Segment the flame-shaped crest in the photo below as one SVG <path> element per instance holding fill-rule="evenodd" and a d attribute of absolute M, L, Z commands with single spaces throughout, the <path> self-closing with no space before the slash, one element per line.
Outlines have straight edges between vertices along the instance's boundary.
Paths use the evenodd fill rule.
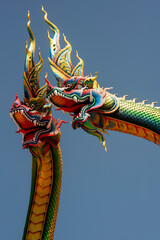
<path fill-rule="evenodd" d="M 39 81 L 39 77 L 41 70 L 43 66 L 43 60 L 41 56 L 40 49 L 39 47 L 39 63 L 35 65 L 34 61 L 35 47 L 35 38 L 33 33 L 30 27 L 31 20 L 30 19 L 30 14 L 28 10 L 28 20 L 27 27 L 29 35 L 30 44 L 28 48 L 28 42 L 26 42 L 26 53 L 24 70 L 23 81 L 24 87 L 24 91 L 25 99 L 24 97 L 25 102 L 28 102 L 31 98 L 35 98 L 40 90 Z"/>
<path fill-rule="evenodd" d="M 74 76 L 80 76 L 84 77 L 84 73 L 83 69 L 84 67 L 84 63 L 82 59 L 78 56 L 78 52 L 76 55 L 77 59 L 78 57 L 79 63 L 74 67 L 73 67 L 71 59 L 71 54 L 72 48 L 71 44 L 67 41 L 66 37 L 63 35 L 66 46 L 62 49 L 61 49 L 59 41 L 60 36 L 60 32 L 58 28 L 52 23 L 48 20 L 47 16 L 47 12 L 45 11 L 43 7 L 42 6 L 42 11 L 45 13 L 44 18 L 44 19 L 49 26 L 53 33 L 53 37 L 51 39 L 49 32 L 48 33 L 48 37 L 50 44 L 50 56 L 49 60 L 50 66 L 58 82 L 58 85 L 61 86 L 64 81 Z"/>

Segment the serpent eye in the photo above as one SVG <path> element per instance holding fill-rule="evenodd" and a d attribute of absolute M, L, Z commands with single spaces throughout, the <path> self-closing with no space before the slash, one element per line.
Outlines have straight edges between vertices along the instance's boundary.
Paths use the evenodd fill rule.
<path fill-rule="evenodd" d="M 35 104 L 32 103 L 30 106 L 33 111 L 35 108 Z"/>
<path fill-rule="evenodd" d="M 73 85 L 69 83 L 65 86 L 68 88 L 69 88 Z"/>

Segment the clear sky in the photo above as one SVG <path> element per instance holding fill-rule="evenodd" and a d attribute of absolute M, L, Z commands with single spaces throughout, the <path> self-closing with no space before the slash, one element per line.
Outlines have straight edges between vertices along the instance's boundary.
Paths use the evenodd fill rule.
<path fill-rule="evenodd" d="M 75 51 L 78 50 L 80 57 L 85 61 L 85 74 L 98 72 L 98 81 L 101 87 L 114 87 L 113 93 L 117 93 L 121 96 L 128 93 L 131 99 L 136 97 L 141 101 L 149 98 L 149 102 L 158 101 L 160 106 L 160 1 L 152 0 L 83 0 L 79 1 L 73 0 L 43 1 L 19 0 L 11 1 L 7 0 L 1 3 L 1 12 L 0 16 L 1 28 L 1 36 L 0 40 L 1 50 L 0 62 L 1 66 L 1 161 L 0 187 L 1 191 L 0 204 L 1 213 L 0 218 L 0 239 L 9 240 L 20 240 L 22 236 L 29 198 L 31 175 L 31 155 L 28 150 L 22 150 L 21 134 L 15 134 L 16 127 L 13 121 L 9 116 L 9 110 L 15 98 L 16 92 L 23 101 L 23 72 L 25 52 L 25 43 L 28 38 L 26 26 L 27 22 L 27 11 L 30 10 L 31 16 L 31 27 L 35 35 L 37 47 L 36 55 L 38 55 L 38 46 L 40 46 L 45 65 L 41 74 L 41 85 L 43 85 L 45 73 L 48 72 L 48 79 L 54 86 L 56 82 L 48 63 L 49 49 L 49 43 L 47 37 L 48 25 L 44 22 L 40 4 L 43 4 L 50 20 L 55 23 L 62 33 L 64 33 L 73 47 L 72 58 L 75 66 Z M 63 178 L 61 198 L 55 235 L 55 240 L 98 240 L 160 240 L 160 150 L 158 146 L 143 139 L 136 137 L 110 131 L 110 136 L 106 136 L 108 152 L 106 153 L 96 138 L 79 129 L 74 131 L 70 124 L 63 124 L 62 129 L 61 146 L 63 158 Z M 52 111 L 54 117 L 70 121 L 70 117 L 66 114 Z M 61 47 L 63 42 L 61 37 Z"/>

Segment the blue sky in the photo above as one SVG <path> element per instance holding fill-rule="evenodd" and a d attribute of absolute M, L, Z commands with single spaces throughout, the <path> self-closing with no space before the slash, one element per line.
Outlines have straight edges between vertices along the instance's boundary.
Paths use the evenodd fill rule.
<path fill-rule="evenodd" d="M 1 212 L 0 217 L 1 239 L 21 239 L 28 205 L 31 179 L 31 155 L 28 150 L 23 150 L 21 144 L 21 134 L 15 134 L 16 127 L 13 121 L 9 116 L 9 109 L 15 99 L 16 92 L 23 101 L 23 72 L 25 52 L 25 43 L 28 38 L 26 26 L 27 22 L 27 13 L 30 9 L 31 19 L 31 27 L 35 35 L 38 57 L 38 46 L 40 46 L 44 62 L 44 66 L 41 76 L 41 85 L 43 85 L 45 73 L 48 72 L 48 80 L 55 86 L 56 81 L 50 69 L 48 61 L 49 51 L 49 43 L 47 37 L 48 25 L 44 22 L 40 4 L 43 4 L 50 20 L 55 23 L 62 33 L 66 35 L 68 41 L 72 44 L 73 50 L 72 54 L 73 64 L 76 65 L 75 51 L 78 50 L 80 57 L 85 61 L 85 74 L 98 72 L 98 81 L 101 87 L 114 87 L 111 93 L 117 93 L 121 96 L 128 93 L 131 99 L 136 97 L 141 101 L 149 98 L 149 102 L 156 101 L 160 102 L 159 94 L 160 82 L 160 2 L 155 0 L 121 0 L 77 1 L 73 0 L 45 1 L 23 1 L 18 0 L 12 1 L 6 0 L 1 5 L 1 13 L 0 17 L 2 34 L 0 39 L 1 49 L 1 151 L 1 167 L 0 182 L 1 196 L 0 200 Z M 85 239 L 100 240 L 160 240 L 160 172 L 159 147 L 151 142 L 136 137 L 110 131 L 110 136 L 106 136 L 108 152 L 106 153 L 96 138 L 87 134 L 81 129 L 74 131 L 70 124 L 63 124 L 62 129 L 61 145 L 63 160 L 63 176 L 62 191 L 55 235 L 55 239 L 76 240 Z M 53 117 L 70 121 L 69 115 L 53 111 Z M 63 42 L 61 37 L 61 47 Z"/>

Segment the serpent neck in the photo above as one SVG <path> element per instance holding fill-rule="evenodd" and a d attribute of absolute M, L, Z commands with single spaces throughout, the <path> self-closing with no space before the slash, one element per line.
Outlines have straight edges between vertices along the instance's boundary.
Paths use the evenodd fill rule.
<path fill-rule="evenodd" d="M 99 113 L 91 114 L 91 119 L 94 125 L 95 125 L 103 129 L 107 129 L 121 132 L 141 137 L 160 145 L 160 109 L 147 105 L 146 105 L 139 103 L 135 103 L 130 101 L 126 101 L 120 100 L 120 105 L 118 109 L 113 113 L 109 114 L 105 114 L 105 112 L 100 114 Z"/>
<path fill-rule="evenodd" d="M 134 103 L 130 101 L 122 101 L 121 99 L 119 109 L 114 113 L 113 113 L 111 117 L 114 117 L 118 119 L 126 121 L 132 124 L 146 128 L 158 134 L 160 134 L 160 109 L 143 104 L 139 103 Z"/>
<path fill-rule="evenodd" d="M 42 141 L 38 146 L 30 149 L 32 156 L 32 176 L 31 189 L 30 200 L 23 237 L 23 240 L 28 240 L 49 239 L 49 240 L 53 239 L 58 209 L 60 194 L 62 175 L 62 162 L 61 153 L 59 145 L 53 147 L 50 143 L 46 141 Z"/>

